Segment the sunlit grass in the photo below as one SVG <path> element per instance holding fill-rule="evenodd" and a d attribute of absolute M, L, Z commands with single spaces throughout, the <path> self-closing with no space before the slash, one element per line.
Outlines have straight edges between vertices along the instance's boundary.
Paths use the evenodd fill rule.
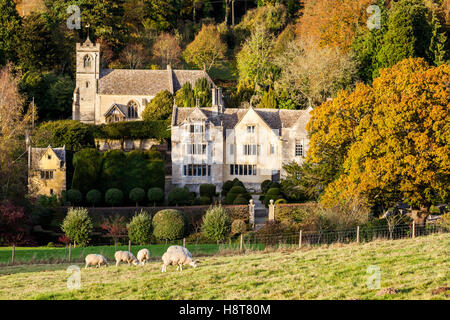
<path fill-rule="evenodd" d="M 244 255 L 202 257 L 197 270 L 186 266 L 182 273 L 176 272 L 173 266 L 169 268 L 167 273 L 161 273 L 161 261 L 153 262 L 143 267 L 129 266 L 123 265 L 119 267 L 112 266 L 98 269 L 81 270 L 82 288 L 78 290 L 67 290 L 66 283 L 69 276 L 66 272 L 67 265 L 41 265 L 5 267 L 0 268 L 0 299 L 7 299 L 446 299 L 445 292 L 434 295 L 433 290 L 448 285 L 450 273 L 449 262 L 450 234 L 436 234 L 430 236 L 413 239 L 390 241 L 378 241 L 361 245 L 334 245 L 317 248 L 306 248 L 301 250 L 287 249 L 270 252 L 257 252 Z M 381 273 L 381 289 L 392 287 L 399 292 L 395 295 L 376 295 L 378 289 L 370 290 L 367 286 L 368 273 L 367 268 L 371 265 L 379 266 Z"/>

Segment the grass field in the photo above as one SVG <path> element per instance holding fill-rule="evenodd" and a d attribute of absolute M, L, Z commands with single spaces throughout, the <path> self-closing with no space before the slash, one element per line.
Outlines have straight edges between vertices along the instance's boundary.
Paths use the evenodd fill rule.
<path fill-rule="evenodd" d="M 68 248 L 60 247 L 53 248 L 45 247 L 20 247 L 15 249 L 15 263 L 44 262 L 53 261 L 55 262 L 68 259 Z M 88 254 L 93 253 L 99 253 L 103 255 L 109 260 L 114 261 L 115 246 L 92 246 L 90 247 L 84 247 L 72 248 L 71 257 L 72 261 L 84 261 L 84 257 Z M 209 244 L 189 245 L 188 243 L 187 248 L 194 254 L 204 255 L 217 253 L 224 245 Z M 149 249 L 153 257 L 161 257 L 170 245 L 158 245 L 136 246 L 134 245 L 130 250 L 136 255 L 139 250 L 145 247 Z M 0 247 L 0 265 L 9 263 L 11 260 L 12 247 Z M 117 250 L 123 250 L 128 251 L 128 246 L 118 246 Z"/>
<path fill-rule="evenodd" d="M 300 250 L 280 250 L 273 252 L 262 252 L 231 256 L 216 256 L 200 258 L 199 268 L 186 267 L 181 275 L 172 265 L 166 273 L 161 273 L 161 262 L 152 262 L 142 267 L 123 265 L 119 267 L 112 266 L 98 269 L 81 270 L 81 290 L 69 290 L 66 286 L 69 275 L 66 271 L 67 265 L 41 265 L 4 267 L 0 268 L 0 299 L 448 299 L 450 292 L 441 289 L 439 293 L 432 293 L 437 289 L 448 286 L 450 274 L 449 262 L 450 234 L 436 234 L 415 239 L 388 241 L 377 241 L 365 244 L 335 245 L 311 249 L 307 248 Z M 379 267 L 381 274 L 381 289 L 392 288 L 398 290 L 396 295 L 377 295 L 378 289 L 368 289 L 367 280 L 371 275 L 366 271 L 371 265 Z"/>

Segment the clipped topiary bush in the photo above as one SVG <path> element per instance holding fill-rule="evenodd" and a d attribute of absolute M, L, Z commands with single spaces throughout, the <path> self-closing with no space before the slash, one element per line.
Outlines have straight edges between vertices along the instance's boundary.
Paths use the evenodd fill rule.
<path fill-rule="evenodd" d="M 211 184 L 201 184 L 199 189 L 200 193 L 200 197 L 209 197 L 210 200 L 212 200 L 216 193 L 216 189 L 215 185 Z"/>
<path fill-rule="evenodd" d="M 100 203 L 102 199 L 102 196 L 100 191 L 96 189 L 92 189 L 94 190 L 90 190 L 86 195 L 86 201 L 93 206 L 94 206 Z"/>
<path fill-rule="evenodd" d="M 272 184 L 272 181 L 270 180 L 266 180 L 261 183 L 261 190 L 263 194 L 268 193 L 266 192 L 270 189 L 270 185 Z"/>
<path fill-rule="evenodd" d="M 237 178 L 236 177 L 233 181 L 233 186 L 239 186 L 245 188 L 244 184 Z"/>
<path fill-rule="evenodd" d="M 141 212 L 133 217 L 129 224 L 127 224 L 128 236 L 132 243 L 142 245 L 151 243 L 152 229 L 152 219 L 151 215 L 147 211 L 141 210 Z"/>
<path fill-rule="evenodd" d="M 193 201 L 193 198 L 187 187 L 183 187 L 185 188 L 175 188 L 170 191 L 168 195 L 168 204 L 171 206 L 178 205 L 176 206 L 182 205 L 189 204 L 192 199 Z"/>
<path fill-rule="evenodd" d="M 67 238 L 74 242 L 74 245 L 85 245 L 90 241 L 89 237 L 93 229 L 93 224 L 91 218 L 89 217 L 87 209 L 83 208 L 70 208 L 61 226 L 61 230 L 66 234 Z"/>
<path fill-rule="evenodd" d="M 202 232 L 206 237 L 212 240 L 219 241 L 224 240 L 229 234 L 231 230 L 231 225 L 232 221 L 227 211 L 223 207 L 219 205 L 219 206 L 210 207 L 206 212 L 205 216 L 203 217 Z"/>
<path fill-rule="evenodd" d="M 77 205 L 82 203 L 83 197 L 80 191 L 76 189 L 71 189 L 66 192 L 67 199 L 71 204 L 72 205 Z"/>
<path fill-rule="evenodd" d="M 274 202 L 278 200 L 278 199 L 282 199 L 283 197 L 280 192 L 280 189 L 278 188 L 270 188 L 264 198 L 264 203 L 267 208 L 271 200 L 274 200 Z"/>
<path fill-rule="evenodd" d="M 271 184 L 269 186 L 269 190 L 273 188 L 277 188 L 280 189 L 281 185 L 277 182 L 271 182 Z"/>
<path fill-rule="evenodd" d="M 116 206 L 122 203 L 123 199 L 123 193 L 121 190 L 114 188 L 110 188 L 105 194 L 105 202 L 111 205 L 112 206 Z"/>
<path fill-rule="evenodd" d="M 237 235 L 245 233 L 247 229 L 247 226 L 244 220 L 239 219 L 232 221 L 231 230 L 231 235 Z"/>
<path fill-rule="evenodd" d="M 238 196 L 238 194 L 233 193 L 229 192 L 228 193 L 225 198 L 224 203 L 228 205 L 232 205 Z"/>
<path fill-rule="evenodd" d="M 233 181 L 229 180 L 225 182 L 222 187 L 222 191 L 221 192 L 222 196 L 226 196 L 232 187 L 233 187 L 234 183 Z"/>
<path fill-rule="evenodd" d="M 165 196 L 164 192 L 161 188 L 155 187 L 148 190 L 147 197 L 150 203 L 151 203 L 155 206 L 157 205 L 155 204 L 160 204 L 164 202 L 164 196 Z"/>
<path fill-rule="evenodd" d="M 141 188 L 135 188 L 131 190 L 129 196 L 130 200 L 134 201 L 136 204 L 136 206 L 138 206 L 140 201 L 141 203 L 145 198 L 145 190 Z"/>
<path fill-rule="evenodd" d="M 211 203 L 211 198 L 207 196 L 201 196 L 199 200 L 199 203 L 202 205 L 210 205 Z"/>
<path fill-rule="evenodd" d="M 245 194 L 247 193 L 246 189 L 242 186 L 236 186 L 232 187 L 230 191 L 229 192 L 229 193 L 240 194 Z"/>
<path fill-rule="evenodd" d="M 153 218 L 153 225 L 154 229 L 153 233 L 156 238 L 162 240 L 174 240 L 182 238 L 184 236 L 186 228 L 186 222 L 183 213 L 177 210 L 172 209 L 160 210 L 162 211 L 157 212 Z"/>

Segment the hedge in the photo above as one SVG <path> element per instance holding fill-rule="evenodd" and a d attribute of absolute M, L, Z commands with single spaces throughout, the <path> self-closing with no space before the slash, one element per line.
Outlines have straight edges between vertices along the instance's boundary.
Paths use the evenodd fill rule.
<path fill-rule="evenodd" d="M 118 140 L 129 139 L 168 139 L 171 137 L 170 124 L 170 120 L 151 120 L 149 121 L 140 121 L 120 122 L 98 125 L 93 128 L 93 134 L 95 138 L 104 139 L 114 139 Z"/>

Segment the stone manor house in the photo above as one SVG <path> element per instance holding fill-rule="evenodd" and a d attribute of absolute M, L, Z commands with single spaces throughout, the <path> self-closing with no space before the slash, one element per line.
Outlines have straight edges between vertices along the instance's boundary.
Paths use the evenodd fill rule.
<path fill-rule="evenodd" d="M 73 119 L 92 124 L 139 120 L 146 105 L 159 91 L 167 90 L 175 94 L 187 81 L 194 85 L 199 78 L 207 78 L 210 83 L 212 92 L 212 108 L 185 108 L 174 106 L 171 123 L 172 186 L 188 186 L 192 191 L 197 191 L 201 183 L 213 183 L 220 189 L 225 180 L 239 179 L 251 190 L 259 191 L 262 180 L 278 181 L 284 176 L 283 165 L 291 161 L 302 162 L 308 148 L 308 138 L 305 126 L 310 118 L 311 109 L 303 110 L 262 109 L 255 108 L 241 109 L 225 108 L 222 97 L 222 90 L 215 85 L 204 70 L 172 70 L 170 66 L 165 70 L 100 70 L 100 45 L 88 40 L 76 46 L 76 86 L 73 102 Z M 65 150 L 50 147 L 43 149 L 33 149 L 30 153 L 30 185 L 38 186 L 39 194 L 58 194 L 65 190 Z"/>

